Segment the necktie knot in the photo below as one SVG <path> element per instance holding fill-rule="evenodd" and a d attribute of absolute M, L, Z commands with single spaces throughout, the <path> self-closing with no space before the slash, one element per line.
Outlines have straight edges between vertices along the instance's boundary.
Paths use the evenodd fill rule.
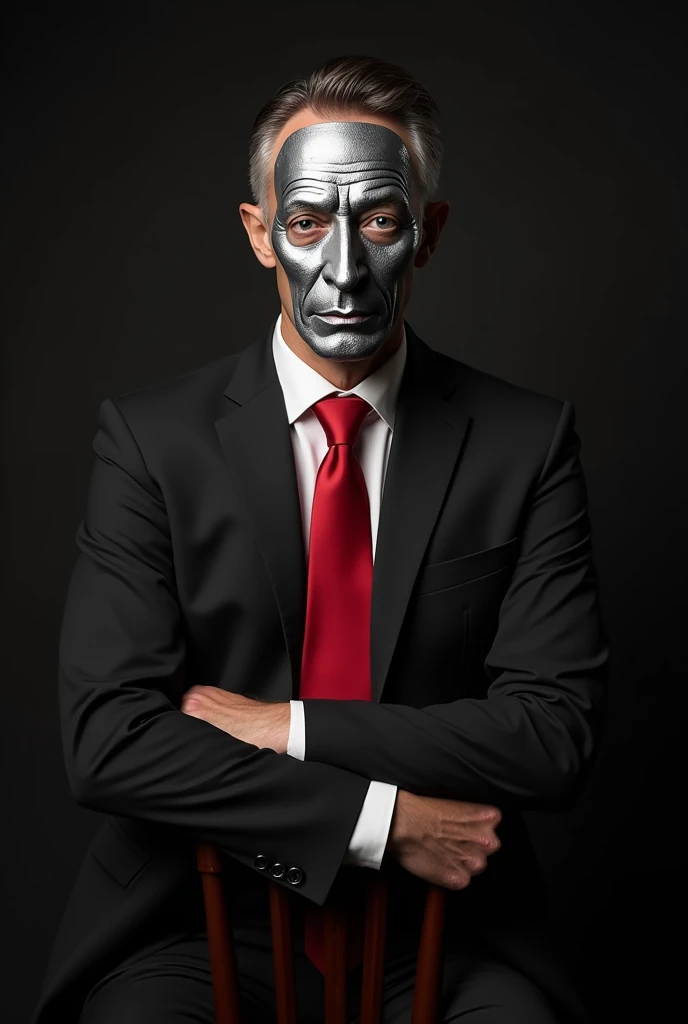
<path fill-rule="evenodd" d="M 371 407 L 365 400 L 356 395 L 340 397 L 331 397 L 322 399 L 313 405 L 313 410 L 324 429 L 329 447 L 342 444 L 354 446 L 363 421 Z"/>

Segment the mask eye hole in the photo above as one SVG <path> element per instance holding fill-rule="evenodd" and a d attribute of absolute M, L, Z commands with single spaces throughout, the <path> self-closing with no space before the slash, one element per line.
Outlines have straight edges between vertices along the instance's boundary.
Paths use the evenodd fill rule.
<path fill-rule="evenodd" d="M 387 212 L 377 212 L 362 223 L 360 227 L 361 233 L 370 240 L 378 244 L 388 244 L 397 240 L 401 230 L 401 225 L 397 217 Z"/>
<path fill-rule="evenodd" d="M 304 213 L 290 219 L 287 225 L 286 232 L 287 238 L 291 244 L 298 246 L 306 246 L 318 241 L 328 232 L 327 224 L 315 216 Z"/>

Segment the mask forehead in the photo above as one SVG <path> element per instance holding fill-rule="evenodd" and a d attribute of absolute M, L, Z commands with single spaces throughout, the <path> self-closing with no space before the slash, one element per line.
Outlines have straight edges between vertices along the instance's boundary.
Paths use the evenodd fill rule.
<path fill-rule="evenodd" d="M 400 136 L 385 126 L 363 122 L 327 122 L 300 128 L 286 139 L 276 159 L 274 171 L 274 181 L 278 207 L 296 190 L 308 188 L 309 182 L 329 183 L 333 185 L 348 185 L 363 181 L 372 180 L 399 188 L 410 202 L 411 182 L 411 164 L 409 152 Z"/>

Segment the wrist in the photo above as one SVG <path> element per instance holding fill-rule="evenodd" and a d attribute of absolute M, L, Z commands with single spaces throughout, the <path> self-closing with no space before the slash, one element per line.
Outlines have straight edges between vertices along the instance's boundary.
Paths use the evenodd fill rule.
<path fill-rule="evenodd" d="M 288 749 L 291 720 L 291 706 L 289 701 L 280 703 L 276 711 L 276 740 L 274 748 L 276 752 L 286 754 Z"/>
<path fill-rule="evenodd" d="M 409 805 L 410 799 L 414 796 L 408 791 L 399 789 L 397 793 L 389 831 L 387 844 L 386 848 L 392 853 L 396 850 L 407 840 L 409 833 Z"/>

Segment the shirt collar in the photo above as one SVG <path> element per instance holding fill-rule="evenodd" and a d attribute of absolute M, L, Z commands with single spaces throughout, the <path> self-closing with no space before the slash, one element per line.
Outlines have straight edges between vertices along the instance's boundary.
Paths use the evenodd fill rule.
<path fill-rule="evenodd" d="M 376 370 L 349 391 L 340 391 L 295 354 L 284 341 L 281 331 L 281 313 L 273 330 L 272 349 L 278 377 L 283 391 L 288 420 L 291 425 L 316 402 L 330 394 L 342 396 L 355 394 L 367 401 L 392 431 L 394 426 L 398 393 L 406 359 L 407 344 L 405 330 L 403 330 L 401 343 L 395 353 Z"/>

